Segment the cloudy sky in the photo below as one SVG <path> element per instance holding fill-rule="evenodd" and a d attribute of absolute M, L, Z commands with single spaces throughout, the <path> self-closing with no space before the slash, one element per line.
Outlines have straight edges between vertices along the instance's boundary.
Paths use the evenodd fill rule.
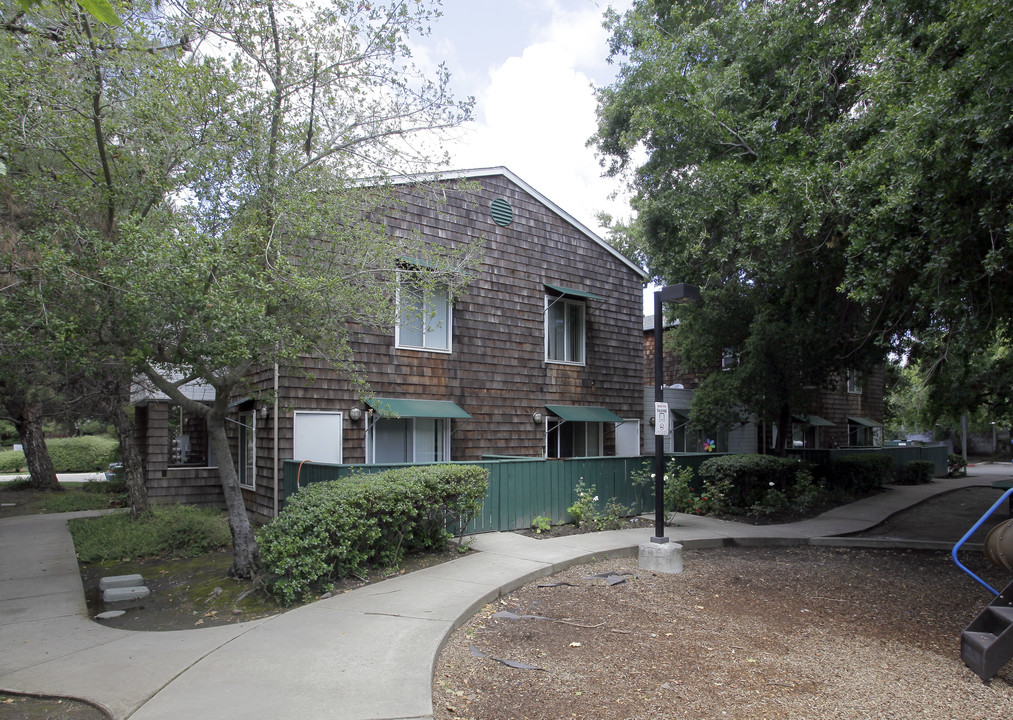
<path fill-rule="evenodd" d="M 601 169 L 593 150 L 584 146 L 596 129 L 595 101 L 592 88 L 610 83 L 615 70 L 606 63 L 608 34 L 602 27 L 602 15 L 610 0 L 442 0 L 444 15 L 415 53 L 424 64 L 445 62 L 451 73 L 455 95 L 476 97 L 475 118 L 449 147 L 455 169 L 504 165 L 591 229 L 603 234 L 594 216 L 602 209 L 619 218 L 630 215 L 626 201 L 609 197 L 622 187 L 617 180 L 601 178 Z M 613 8 L 626 9 L 631 0 L 612 0 Z"/>

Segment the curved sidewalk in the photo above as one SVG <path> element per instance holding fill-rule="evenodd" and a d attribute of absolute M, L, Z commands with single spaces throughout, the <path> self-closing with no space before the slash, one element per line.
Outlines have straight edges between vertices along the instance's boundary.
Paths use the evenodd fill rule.
<path fill-rule="evenodd" d="M 88 619 L 83 589 L 66 520 L 82 513 L 17 517 L 0 521 L 0 689 L 12 692 L 77 697 L 97 704 L 119 720 L 173 720 L 184 717 L 358 720 L 396 720 L 432 718 L 431 675 L 434 659 L 445 637 L 486 603 L 530 581 L 595 557 L 631 555 L 653 534 L 652 529 L 605 532 L 539 540 L 508 532 L 474 536 L 472 546 L 478 551 L 454 561 L 365 587 L 269 618 L 241 624 L 172 632 L 137 632 L 107 628 Z M 863 531 L 902 510 L 941 493 L 1013 476 L 1013 465 L 972 467 L 970 478 L 940 479 L 928 485 L 900 486 L 802 522 L 773 526 L 754 526 L 689 515 L 678 515 L 677 526 L 668 528 L 668 537 L 690 549 L 725 545 L 802 544 L 822 538 Z"/>

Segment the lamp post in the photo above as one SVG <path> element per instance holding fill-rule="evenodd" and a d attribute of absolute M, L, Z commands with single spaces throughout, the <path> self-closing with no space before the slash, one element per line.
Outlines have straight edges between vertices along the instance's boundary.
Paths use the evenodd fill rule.
<path fill-rule="evenodd" d="M 700 289 L 696 286 L 684 283 L 679 283 L 662 287 L 654 293 L 654 354 L 655 376 L 655 403 L 664 403 L 663 378 L 663 306 L 664 302 L 681 303 L 700 303 Z M 655 536 L 651 538 L 651 542 L 661 544 L 668 543 L 670 539 L 665 534 L 664 497 L 664 435 L 655 435 L 655 459 L 654 463 L 655 491 Z"/>

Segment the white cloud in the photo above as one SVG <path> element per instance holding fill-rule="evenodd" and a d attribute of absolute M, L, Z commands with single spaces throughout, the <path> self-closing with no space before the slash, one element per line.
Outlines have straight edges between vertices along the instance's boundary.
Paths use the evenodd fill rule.
<path fill-rule="evenodd" d="M 608 33 L 601 27 L 601 10 L 590 2 L 568 2 L 566 8 L 559 2 L 543 5 L 539 22 L 528 28 L 528 37 L 520 38 L 508 56 L 490 60 L 484 81 L 461 94 L 476 95 L 476 120 L 463 129 L 458 140 L 448 146 L 455 168 L 505 165 L 586 225 L 598 230 L 594 214 L 601 209 L 621 217 L 629 214 L 627 203 L 608 199 L 621 186 L 617 180 L 603 178 L 594 151 L 585 144 L 597 129 L 596 104 L 591 82 L 601 85 L 611 80 L 611 70 L 606 63 Z M 451 69 L 464 60 L 454 54 L 454 38 L 441 39 L 439 48 L 450 53 Z M 475 65 L 464 64 L 472 81 L 478 80 Z"/>

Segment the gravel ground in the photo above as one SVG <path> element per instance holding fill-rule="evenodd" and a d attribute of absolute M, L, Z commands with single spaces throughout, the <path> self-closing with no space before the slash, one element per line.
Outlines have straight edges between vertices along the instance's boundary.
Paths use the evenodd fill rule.
<path fill-rule="evenodd" d="M 1013 717 L 1013 663 L 1008 664 L 990 684 L 985 684 L 960 661 L 960 631 L 992 597 L 954 566 L 945 552 L 800 547 L 728 548 L 685 552 L 685 571 L 678 575 L 657 575 L 637 569 L 636 559 L 610 560 L 579 567 L 529 585 L 487 607 L 450 636 L 433 672 L 435 720 L 521 718 L 688 718 L 822 720 L 829 718 L 1008 720 Z M 975 554 L 964 561 L 992 585 L 1002 587 L 1010 580 Z M 587 576 L 604 572 L 627 573 L 615 586 Z M 493 614 L 503 611 L 549 619 L 511 619 Z M 521 662 L 541 670 L 516 669 L 492 658 Z"/>

